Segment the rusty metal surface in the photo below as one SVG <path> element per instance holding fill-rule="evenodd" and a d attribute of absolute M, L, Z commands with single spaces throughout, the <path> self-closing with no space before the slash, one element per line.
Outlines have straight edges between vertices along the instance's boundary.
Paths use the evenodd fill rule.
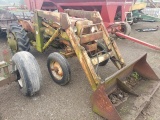
<path fill-rule="evenodd" d="M 96 65 L 110 58 L 110 56 L 113 56 L 112 52 L 108 52 L 108 54 L 105 54 L 97 56 L 98 57 L 93 57 L 91 60 L 93 65 Z"/>
<path fill-rule="evenodd" d="M 103 32 L 101 31 L 99 32 L 98 32 L 90 34 L 82 35 L 80 38 L 80 43 L 82 44 L 90 42 L 96 40 L 104 38 L 103 37 Z"/>
<path fill-rule="evenodd" d="M 32 23 L 28 20 L 29 21 L 25 20 L 19 20 L 19 24 L 22 25 L 23 28 L 27 31 L 31 31 L 32 33 L 36 32 L 34 30 L 34 27 Z"/>
<path fill-rule="evenodd" d="M 89 20 L 93 21 L 93 23 L 99 23 L 103 20 L 102 19 L 100 16 L 99 12 L 93 11 L 89 12 L 91 11 L 76 10 L 71 10 L 67 9 L 63 11 L 67 13 L 68 13 L 69 16 L 74 17 L 83 18 L 87 18 Z"/>
<path fill-rule="evenodd" d="M 60 23 L 63 30 L 64 28 L 64 30 L 70 27 L 71 23 L 71 21 L 69 19 L 68 15 L 65 13 L 61 13 L 60 16 Z"/>
<path fill-rule="evenodd" d="M 16 76 L 17 78 L 16 74 L 12 73 L 11 72 L 9 68 L 9 66 L 13 65 L 12 64 L 10 60 L 10 54 L 8 50 L 6 49 L 4 49 L 2 53 L 4 61 L 1 61 L 0 64 L 0 87 L 6 84 L 9 84 L 17 79 Z"/>
<path fill-rule="evenodd" d="M 128 100 L 124 102 L 118 106 L 116 108 L 122 119 L 123 120 L 135 120 L 142 111 L 150 101 L 154 93 L 156 92 L 160 85 L 160 82 L 152 79 L 146 81 L 142 81 L 134 88 L 134 92 L 138 94 L 139 96 L 137 97 L 133 95 L 129 95 Z"/>
<path fill-rule="evenodd" d="M 51 21 L 53 21 L 59 23 L 60 23 L 60 13 L 56 12 L 47 11 L 39 10 L 34 11 L 37 13 L 39 17 L 47 19 Z"/>
<path fill-rule="evenodd" d="M 85 48 L 81 48 L 76 36 L 75 35 L 74 33 L 73 35 L 73 30 L 71 27 L 67 29 L 66 32 L 70 39 L 72 46 L 73 47 L 78 58 L 82 66 L 82 67 L 84 70 L 87 76 L 89 82 L 93 90 L 95 90 L 97 85 L 96 81 L 95 80 L 99 81 L 98 76 L 95 74 L 93 66 L 91 65 L 91 61 L 89 61 L 85 60 L 90 58 L 86 56 L 88 56 L 85 50 L 83 49 Z"/>
<path fill-rule="evenodd" d="M 107 92 L 109 95 L 112 91 L 112 88 L 113 90 L 116 86 L 117 77 L 120 80 L 124 79 L 127 76 L 134 70 L 138 72 L 141 75 L 149 79 L 152 79 L 159 80 L 158 76 L 155 73 L 146 61 L 146 58 L 147 54 L 146 54 L 144 55 L 142 56 L 144 57 L 141 57 L 135 61 L 128 65 L 123 68 L 115 73 L 109 77 L 105 79 L 105 86 L 107 89 L 106 93 Z"/>
<path fill-rule="evenodd" d="M 37 10 L 36 12 L 39 14 L 37 15 L 43 19 L 44 18 L 50 21 L 54 21 L 56 23 L 60 23 L 60 24 L 62 28 L 63 29 L 67 29 L 70 25 L 71 24 L 69 20 L 68 15 L 66 13 L 62 13 L 47 11 Z"/>
<path fill-rule="evenodd" d="M 113 55 L 115 55 L 111 57 L 112 59 L 111 60 L 115 66 L 119 69 L 123 68 L 125 65 L 125 63 L 119 50 L 117 45 L 115 41 L 109 37 L 109 34 L 106 29 L 103 22 L 101 22 L 101 26 L 103 33 L 104 36 L 103 37 L 105 43 L 108 47 L 108 50 L 113 52 Z"/>
<path fill-rule="evenodd" d="M 97 50 L 97 43 L 95 41 L 95 43 L 88 45 L 90 44 L 83 46 L 86 48 L 87 52 L 89 52 Z"/>
<path fill-rule="evenodd" d="M 89 33 L 85 35 L 81 34 L 83 35 L 80 34 L 80 36 L 76 36 L 76 34 L 73 30 L 71 26 L 70 29 L 66 29 L 66 32 L 70 40 L 72 46 L 75 51 L 76 54 L 79 59 L 82 66 L 88 78 L 93 90 L 95 90 L 99 83 L 100 78 L 101 79 L 97 74 L 91 61 L 91 59 L 88 55 L 86 50 L 81 46 L 81 42 L 79 44 L 79 39 L 80 37 L 81 41 L 85 41 L 84 43 L 89 42 L 91 42 L 86 40 L 97 40 L 102 38 L 105 42 L 106 46 L 110 49 L 108 50 L 113 52 L 113 56 L 111 56 L 116 58 L 112 61 L 117 65 L 119 69 L 122 68 L 124 63 L 119 52 L 118 47 L 116 47 L 116 43 L 111 41 L 111 39 L 109 39 L 109 35 L 102 21 L 96 21 L 95 23 L 98 22 L 98 24 L 93 24 L 89 24 L 90 27 L 95 26 L 97 25 L 98 31 L 96 32 L 91 33 L 91 31 L 88 31 Z M 94 20 L 97 19 L 101 20 L 102 19 L 98 12 L 94 12 L 82 11 L 85 14 L 89 16 L 87 18 L 87 16 L 85 17 L 89 20 L 92 20 L 93 22 L 94 23 Z M 82 18 L 86 16 L 82 16 L 81 11 L 74 10 L 65 10 L 70 16 L 77 15 L 76 17 L 79 17 Z M 85 38 L 88 34 L 90 35 L 86 38 L 88 39 L 81 39 L 82 36 L 85 36 Z M 85 25 L 84 25 L 84 28 L 89 27 Z M 67 12 L 72 12 L 70 13 Z M 82 29 L 83 31 L 83 26 Z"/>
<path fill-rule="evenodd" d="M 80 26 L 79 33 L 78 35 L 78 27 L 75 32 L 76 23 L 78 19 L 74 19 L 65 13 L 57 13 L 45 11 L 36 11 L 35 14 L 35 22 L 36 34 L 37 40 L 36 38 L 37 45 L 41 45 L 39 47 L 43 51 L 57 38 L 61 44 L 65 46 L 62 52 L 66 56 L 71 56 L 76 54 L 85 73 L 91 86 L 93 91 L 95 91 L 92 96 L 93 110 L 98 114 L 107 119 L 112 120 L 119 120 L 121 119 L 117 111 L 114 106 L 111 102 L 108 95 L 109 95 L 120 86 L 126 91 L 135 95 L 133 91 L 129 89 L 123 84 L 121 84 L 124 78 L 133 72 L 134 70 L 143 76 L 152 79 L 159 79 L 150 67 L 146 62 L 146 55 L 134 62 L 130 65 L 125 67 L 124 61 L 114 40 L 110 38 L 110 37 L 101 19 L 102 19 L 98 12 L 84 12 L 88 19 L 80 19 L 82 26 Z M 100 61 L 101 63 L 107 59 L 111 59 L 113 63 L 117 68 L 121 70 L 105 80 L 102 85 L 101 79 L 103 79 L 99 75 L 97 71 L 96 65 L 98 66 Z M 104 47 L 104 54 L 100 54 L 96 51 L 97 47 L 97 42 L 101 41 L 106 49 Z M 69 10 L 71 16 L 77 14 L 78 17 L 83 17 L 79 11 Z M 52 26 L 53 22 L 58 22 L 60 28 Z M 94 57 L 90 57 L 93 56 L 88 53 L 94 51 L 95 49 Z M 45 39 L 40 36 L 48 34 Z M 83 22 L 88 23 L 88 27 L 86 24 L 83 27 Z M 87 28 L 84 34 L 83 32 L 83 28 Z M 90 30 L 93 26 L 95 30 Z M 120 80 L 119 84 L 117 84 L 117 80 Z M 93 24 L 98 23 L 99 24 Z M 144 70 L 147 69 L 147 71 Z M 137 114 L 138 113 L 132 113 Z"/>
<path fill-rule="evenodd" d="M 112 104 L 105 91 L 105 89 L 106 89 L 104 85 L 103 84 L 99 86 L 96 91 L 92 94 L 91 98 L 92 108 L 93 106 L 93 111 L 100 115 L 109 120 L 121 120 L 120 115 L 119 117 L 118 113 L 115 108 Z"/>
<path fill-rule="evenodd" d="M 118 119 L 123 120 L 135 120 L 138 115 L 140 114 L 143 109 L 147 104 L 150 100 L 157 89 L 159 88 L 160 84 L 160 80 L 158 77 L 146 61 L 147 54 L 146 56 L 146 54 L 142 56 L 142 57 L 135 61 L 130 64 L 131 65 L 126 66 L 111 76 L 105 79 L 105 82 L 99 86 L 95 92 L 93 93 L 91 101 L 92 101 L 93 106 L 93 110 L 98 114 L 108 119 L 115 119 L 113 118 L 108 118 L 113 116 L 108 116 L 111 114 L 117 114 L 114 116 L 119 116 L 121 117 L 117 117 L 116 120 Z M 117 106 L 113 107 L 113 105 L 109 99 L 108 100 L 108 95 L 110 95 L 114 90 L 118 90 L 116 89 L 120 89 L 128 93 L 128 98 Z M 127 88 L 126 87 L 128 86 L 119 84 L 118 80 L 119 81 L 122 83 L 126 80 L 126 77 L 130 76 L 131 72 L 132 74 L 133 72 L 137 72 L 144 80 L 139 82 L 133 89 Z M 109 111 L 110 109 L 108 108 L 111 108 L 111 112 Z M 116 109 L 116 110 L 114 109 L 115 107 Z M 107 114 L 110 113 L 109 115 Z"/>
<path fill-rule="evenodd" d="M 53 40 L 55 40 L 56 36 L 57 38 L 59 34 L 59 29 L 57 29 L 57 31 L 56 29 L 54 33 L 49 40 L 48 39 L 47 43 L 44 44 L 43 49 L 44 50 L 50 45 Z"/>
<path fill-rule="evenodd" d="M 65 33 L 65 31 L 63 32 L 62 30 L 64 30 L 68 29 L 68 27 L 72 27 L 73 30 L 71 34 L 75 34 L 76 38 L 79 42 L 80 40 L 80 47 L 81 45 L 86 48 L 87 51 L 91 51 L 95 50 L 96 46 L 93 43 L 97 40 L 102 39 L 105 41 L 106 45 L 109 49 L 109 51 L 112 51 L 114 59 L 112 59 L 113 62 L 119 70 L 121 68 L 124 66 L 124 62 L 121 56 L 117 46 L 116 46 L 115 42 L 110 39 L 109 40 L 109 35 L 102 21 L 99 21 L 93 22 L 97 19 L 101 20 L 102 19 L 99 13 L 94 11 L 91 12 L 87 11 L 83 11 L 82 13 L 86 14 L 86 17 L 88 17 L 84 19 L 85 16 L 82 16 L 82 15 L 79 10 L 65 10 L 68 11 L 67 13 L 72 16 L 69 16 L 65 13 L 60 13 L 45 11 L 38 10 L 34 13 L 39 17 L 35 17 L 37 21 L 34 22 L 38 23 L 38 25 L 36 24 L 37 33 L 36 36 L 36 41 L 37 45 L 36 46 L 38 51 L 44 51 L 43 43 L 44 44 L 41 34 L 42 36 L 40 29 L 43 29 L 40 26 L 44 25 L 45 27 L 50 28 L 52 27 L 52 23 L 59 23 L 61 27 L 61 36 L 60 38 L 64 39 L 69 40 L 71 41 L 70 36 Z M 72 15 L 75 15 L 76 14 L 78 18 L 74 18 L 73 20 Z M 77 33 L 74 33 L 74 28 L 77 27 Z M 52 30 L 49 31 L 53 31 L 48 35 L 52 36 L 51 34 L 55 32 Z M 46 22 L 47 20 L 48 22 L 49 23 L 44 23 L 44 18 Z M 90 30 L 94 27 L 94 31 Z M 74 20 L 74 27 L 72 23 Z M 81 40 L 77 39 L 78 36 L 80 39 Z M 71 12 L 71 14 L 68 13 L 69 12 Z M 92 44 L 91 46 L 91 42 L 93 42 Z M 37 42 L 40 41 L 42 42 Z M 48 43 L 47 41 L 46 44 Z M 50 43 L 47 45 L 48 46 Z M 74 49 L 73 45 L 72 46 Z M 77 19 L 77 23 L 76 21 Z"/>

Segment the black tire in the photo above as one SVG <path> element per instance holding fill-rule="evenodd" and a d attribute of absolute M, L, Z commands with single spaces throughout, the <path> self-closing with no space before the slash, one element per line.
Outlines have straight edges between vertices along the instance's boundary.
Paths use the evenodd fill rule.
<path fill-rule="evenodd" d="M 131 27 L 129 23 L 125 22 L 121 24 L 121 32 L 122 32 L 126 35 L 130 35 L 131 31 Z"/>
<path fill-rule="evenodd" d="M 107 53 L 107 49 L 105 45 L 103 43 L 99 42 L 97 42 L 97 47 L 99 51 L 102 51 L 102 54 L 106 54 Z M 109 59 L 106 59 L 106 60 L 100 63 L 99 62 L 99 66 L 104 66 L 108 63 Z"/>
<path fill-rule="evenodd" d="M 69 64 L 65 57 L 59 53 L 55 52 L 53 53 L 51 53 L 48 58 L 47 63 L 48 70 L 50 74 L 52 79 L 53 79 L 53 81 L 60 85 L 62 85 L 62 86 L 67 84 L 70 81 L 71 77 L 71 73 Z"/>
<path fill-rule="evenodd" d="M 131 25 L 135 24 L 134 23 L 133 20 L 132 22 L 127 22 Z"/>
<path fill-rule="evenodd" d="M 130 35 L 131 31 L 131 25 L 127 22 L 123 22 L 125 23 L 121 23 L 121 28 L 120 32 L 121 32 L 126 35 Z M 116 35 L 117 37 L 121 39 L 126 39 L 122 37 Z"/>
<path fill-rule="evenodd" d="M 6 32 L 1 30 L 0 28 L 0 37 L 6 37 Z"/>
<path fill-rule="evenodd" d="M 18 80 L 17 78 L 17 80 L 19 84 L 20 88 L 20 90 L 23 94 L 27 96 L 31 96 L 33 95 L 40 90 L 40 88 L 42 81 L 42 76 L 39 65 L 36 60 L 34 56 L 30 53 L 25 51 L 21 51 L 21 52 L 16 53 L 12 58 L 14 68 L 15 68 L 17 75 Z"/>
<path fill-rule="evenodd" d="M 136 23 L 138 22 L 138 18 L 133 18 L 133 22 Z"/>
<path fill-rule="evenodd" d="M 8 29 L 7 32 L 8 44 L 10 39 L 11 39 L 15 41 L 17 45 L 16 48 L 16 50 L 13 50 L 13 47 L 10 46 L 11 50 L 15 52 L 13 53 L 20 51 L 29 51 L 30 49 L 30 43 L 29 39 L 27 35 L 27 32 L 23 29 L 21 25 L 18 25 L 18 23 L 14 23 L 10 24 Z"/>

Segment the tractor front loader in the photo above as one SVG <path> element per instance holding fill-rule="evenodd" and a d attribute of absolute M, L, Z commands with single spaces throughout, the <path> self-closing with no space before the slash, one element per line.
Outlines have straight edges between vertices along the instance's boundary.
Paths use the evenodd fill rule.
<path fill-rule="evenodd" d="M 62 85 L 66 85 L 69 81 L 71 77 L 70 68 L 69 64 L 66 58 L 68 57 L 77 56 L 82 67 L 94 92 L 91 97 L 91 101 L 93 106 L 93 111 L 100 115 L 109 120 L 131 120 L 135 119 L 145 106 L 159 86 L 159 79 L 152 69 L 146 61 L 146 55 L 145 55 L 131 64 L 126 66 L 117 46 L 115 42 L 109 35 L 103 23 L 103 21 L 99 13 L 95 11 L 91 12 L 87 11 L 75 10 L 71 10 L 67 9 L 64 13 L 53 12 L 38 10 L 37 9 L 34 13 L 33 21 L 31 22 L 20 20 L 18 24 L 11 24 L 7 34 L 8 38 L 8 42 L 13 53 L 23 50 L 28 51 L 31 45 L 35 47 L 39 52 L 43 52 L 49 47 L 53 47 L 59 50 L 61 52 L 55 52 L 50 54 L 48 58 L 47 63 L 48 70 L 52 78 L 57 84 Z M 113 63 L 119 70 L 118 72 L 109 77 L 104 80 L 97 74 L 97 69 L 101 66 L 107 65 L 108 60 L 111 60 Z"/>

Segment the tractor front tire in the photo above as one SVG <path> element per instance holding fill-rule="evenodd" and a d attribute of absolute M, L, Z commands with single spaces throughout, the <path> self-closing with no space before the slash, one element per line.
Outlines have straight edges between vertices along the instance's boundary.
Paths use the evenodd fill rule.
<path fill-rule="evenodd" d="M 60 85 L 62 85 L 62 86 L 67 84 L 70 81 L 71 77 L 71 72 L 70 67 L 68 62 L 64 56 L 57 52 L 53 52 L 55 53 L 51 53 L 48 58 L 47 63 L 48 70 L 50 74 L 52 79 L 53 79 L 53 81 Z"/>
<path fill-rule="evenodd" d="M 17 80 L 20 87 L 20 91 L 26 96 L 31 96 L 38 92 L 40 89 L 41 84 L 42 80 L 42 76 L 39 65 L 36 60 L 34 56 L 30 53 L 25 51 L 20 51 L 22 52 L 18 52 L 12 57 L 13 67 L 14 70 L 17 75 Z"/>
<path fill-rule="evenodd" d="M 22 26 L 17 23 L 12 23 L 14 24 L 10 24 L 8 29 L 7 32 L 7 36 L 9 45 L 11 49 L 11 51 L 13 51 L 15 53 L 19 51 L 29 51 L 30 49 L 30 43 L 29 39 L 27 35 L 27 33 L 22 27 Z"/>

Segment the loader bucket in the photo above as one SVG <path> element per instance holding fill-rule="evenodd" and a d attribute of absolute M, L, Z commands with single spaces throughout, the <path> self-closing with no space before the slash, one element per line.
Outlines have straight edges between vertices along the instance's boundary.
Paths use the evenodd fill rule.
<path fill-rule="evenodd" d="M 123 68 L 111 76 L 105 79 L 105 82 L 99 85 L 95 92 L 93 93 L 91 97 L 91 101 L 93 106 L 93 111 L 105 118 L 109 120 L 135 120 L 136 118 L 150 100 L 153 95 L 159 87 L 160 85 L 159 79 L 158 77 L 146 61 L 147 54 L 145 54 L 145 55 L 131 64 Z"/>

